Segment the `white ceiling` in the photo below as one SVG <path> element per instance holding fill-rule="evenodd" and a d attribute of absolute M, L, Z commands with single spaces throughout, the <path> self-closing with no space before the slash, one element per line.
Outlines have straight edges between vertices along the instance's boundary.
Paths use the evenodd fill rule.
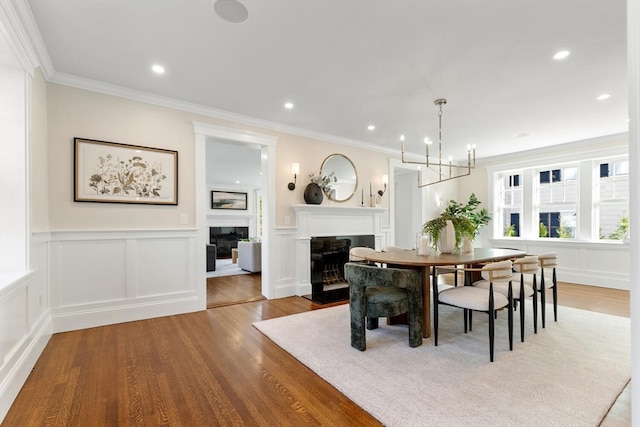
<path fill-rule="evenodd" d="M 443 113 L 443 155 L 464 159 L 466 144 L 476 144 L 478 158 L 618 133 L 627 132 L 626 0 L 241 0 L 250 12 L 248 21 L 234 25 L 221 19 L 213 10 L 213 1 L 185 0 L 28 0 L 52 64 L 51 80 L 69 82 L 86 79 L 153 94 L 270 122 L 273 129 L 305 131 L 326 136 L 331 140 L 369 144 L 399 152 L 399 134 L 406 134 L 408 151 L 422 154 L 425 135 L 437 142 L 437 109 L 432 100 L 441 97 L 449 99 Z M 551 55 L 565 48 L 572 52 L 564 61 L 554 61 Z M 163 76 L 152 74 L 150 66 L 159 62 L 167 68 Z M 612 94 L 608 101 L 595 100 L 602 93 Z M 291 111 L 282 107 L 286 100 L 296 104 Z M 377 128 L 368 132 L 369 123 Z"/>

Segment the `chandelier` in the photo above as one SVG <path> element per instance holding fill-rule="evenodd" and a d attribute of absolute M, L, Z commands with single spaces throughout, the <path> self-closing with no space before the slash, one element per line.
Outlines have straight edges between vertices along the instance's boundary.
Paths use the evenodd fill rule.
<path fill-rule="evenodd" d="M 429 146 L 433 143 L 427 138 L 425 138 L 426 158 L 424 162 L 411 161 L 405 159 L 404 135 L 401 136 L 401 150 L 403 163 L 423 165 L 429 170 L 434 171 L 437 175 L 437 180 L 433 180 L 422 183 L 422 172 L 420 167 L 418 177 L 418 187 L 423 187 L 454 179 L 463 177 L 471 174 L 471 170 L 475 168 L 475 145 L 467 145 L 467 163 L 462 165 L 452 163 L 452 158 L 450 155 L 447 163 L 443 163 L 442 158 L 442 107 L 448 102 L 444 97 L 434 100 L 434 104 L 439 107 L 438 118 L 438 156 L 437 163 L 430 159 Z"/>

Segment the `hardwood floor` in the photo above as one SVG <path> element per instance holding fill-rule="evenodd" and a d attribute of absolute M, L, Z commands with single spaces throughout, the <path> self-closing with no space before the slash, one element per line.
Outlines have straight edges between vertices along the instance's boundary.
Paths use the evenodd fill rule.
<path fill-rule="evenodd" d="M 381 425 L 367 413 L 251 326 L 252 322 L 326 307 L 300 297 L 288 297 L 219 307 L 200 312 L 56 334 L 52 337 L 6 417 L 3 426 L 63 425 L 68 426 L 164 425 L 185 426 L 274 426 L 326 425 L 375 426 Z M 628 317 L 629 292 L 560 284 L 560 304 Z M 601 425 L 611 427 L 631 425 L 630 386 L 627 387 Z"/>
<path fill-rule="evenodd" d="M 207 278 L 207 308 L 211 308 L 245 302 L 257 301 L 265 299 L 262 294 L 261 283 L 261 273 L 254 273 L 252 274 L 245 274 Z"/>

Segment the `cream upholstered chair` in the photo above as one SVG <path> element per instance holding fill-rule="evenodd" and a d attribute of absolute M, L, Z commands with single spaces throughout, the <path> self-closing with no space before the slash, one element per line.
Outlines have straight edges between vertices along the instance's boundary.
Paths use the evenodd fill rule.
<path fill-rule="evenodd" d="M 370 254 L 374 253 L 375 251 L 374 249 L 366 247 L 352 247 L 349 251 L 349 262 L 368 262 L 365 257 Z"/>
<path fill-rule="evenodd" d="M 554 319 L 557 323 L 557 304 L 558 300 L 557 289 L 557 283 L 556 268 L 558 264 L 557 256 L 557 252 L 548 252 L 550 253 L 539 254 L 538 258 L 540 270 L 539 276 L 540 274 L 539 286 L 536 292 L 540 293 L 542 327 L 545 328 L 546 324 L 546 289 L 552 289 L 553 301 Z"/>
<path fill-rule="evenodd" d="M 408 269 L 384 268 L 358 263 L 345 263 L 345 277 L 349 284 L 349 296 L 351 335 L 351 346 L 362 351 L 366 350 L 366 342 L 365 319 L 366 317 L 366 329 L 377 329 L 379 317 L 391 317 L 406 313 L 408 318 L 409 346 L 416 347 L 422 345 L 422 284 L 420 275 L 417 271 Z"/>
<path fill-rule="evenodd" d="M 404 249 L 403 248 L 398 246 L 391 245 L 389 246 L 384 247 L 382 251 L 385 252 L 393 252 L 404 251 Z"/>
<path fill-rule="evenodd" d="M 520 304 L 520 322 L 521 342 L 524 342 L 525 322 L 525 298 L 533 297 L 533 305 L 534 333 L 537 333 L 537 299 L 535 290 L 536 288 L 536 276 L 538 269 L 538 256 L 527 256 L 513 260 L 513 267 L 516 273 L 520 273 L 520 285 L 515 287 L 512 301 L 514 311 L 517 307 L 518 301 Z M 494 284 L 494 290 L 508 297 L 508 294 L 512 287 L 507 282 L 499 281 Z M 473 283 L 472 285 L 486 289 L 490 288 L 488 279 L 483 279 Z M 524 279 L 525 275 L 532 275 L 531 285 L 525 283 Z"/>
<path fill-rule="evenodd" d="M 439 291 L 437 281 L 432 281 L 433 303 L 434 345 L 438 346 L 438 305 L 442 304 L 464 309 L 464 329 L 467 334 L 467 323 L 471 331 L 471 311 L 483 312 L 488 314 L 490 361 L 493 362 L 494 356 L 494 325 L 497 310 L 506 307 L 508 312 L 509 348 L 513 350 L 513 311 L 511 310 L 512 292 L 508 292 L 508 297 L 494 290 L 494 283 L 507 283 L 510 290 L 513 276 L 512 262 L 508 260 L 486 264 L 481 269 L 475 268 L 460 269 L 466 271 L 480 271 L 483 278 L 489 282 L 489 289 L 471 286 L 458 286 Z"/>

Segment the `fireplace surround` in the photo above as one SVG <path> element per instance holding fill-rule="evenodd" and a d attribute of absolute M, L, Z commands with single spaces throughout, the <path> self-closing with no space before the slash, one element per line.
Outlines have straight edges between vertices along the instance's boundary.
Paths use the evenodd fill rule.
<path fill-rule="evenodd" d="M 209 227 L 210 233 L 210 245 L 216 245 L 217 251 L 217 259 L 231 258 L 232 254 L 232 249 L 237 248 L 239 240 L 249 238 L 249 227 Z"/>
<path fill-rule="evenodd" d="M 374 248 L 375 240 L 374 235 L 354 236 L 334 236 L 312 237 L 310 244 L 311 294 L 304 296 L 321 304 L 349 299 L 348 284 L 344 278 L 344 265 L 349 261 L 349 252 L 352 247 L 365 247 Z"/>
<path fill-rule="evenodd" d="M 296 294 L 302 296 L 317 294 L 320 288 L 317 284 L 315 293 L 313 282 L 318 283 L 317 278 L 312 278 L 312 274 L 317 275 L 317 271 L 313 274 L 311 265 L 312 245 L 316 245 L 316 256 L 319 249 L 319 243 L 315 239 L 328 238 L 347 238 L 352 239 L 348 247 L 367 246 L 379 250 L 384 246 L 384 234 L 382 230 L 383 216 L 387 209 L 382 208 L 364 207 L 350 207 L 334 205 L 291 205 L 296 215 L 296 231 L 295 258 Z M 340 251 L 334 248 L 335 252 L 334 256 L 343 260 L 348 258 L 348 249 Z M 359 238 L 368 238 L 368 242 L 362 243 Z M 326 291 L 323 284 L 322 292 Z M 337 267 L 338 273 L 341 267 Z M 332 295 L 324 295 L 328 298 Z"/>

